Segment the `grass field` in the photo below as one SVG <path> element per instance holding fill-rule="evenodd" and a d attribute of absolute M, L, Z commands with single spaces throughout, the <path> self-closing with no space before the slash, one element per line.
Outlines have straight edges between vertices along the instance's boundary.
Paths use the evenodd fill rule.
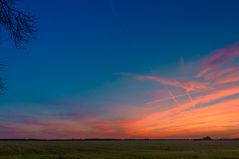
<path fill-rule="evenodd" d="M 0 141 L 0 159 L 112 159 L 171 159 L 235 159 L 239 159 L 239 141 L 168 141 L 146 140 L 139 141 Z"/>

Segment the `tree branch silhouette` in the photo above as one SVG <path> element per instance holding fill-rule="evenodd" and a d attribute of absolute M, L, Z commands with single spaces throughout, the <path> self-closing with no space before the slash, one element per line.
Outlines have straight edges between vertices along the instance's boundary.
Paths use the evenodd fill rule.
<path fill-rule="evenodd" d="M 37 20 L 35 16 L 29 12 L 27 13 L 25 13 L 15 8 L 15 2 L 18 0 L 0 0 L 0 26 L 7 32 L 17 48 L 23 47 L 23 45 L 29 41 L 29 40 L 34 38 L 34 34 L 37 30 L 36 28 Z"/>
<path fill-rule="evenodd" d="M 26 13 L 15 7 L 18 0 L 0 0 L 0 32 L 4 31 L 4 32 L 8 33 L 9 37 L 13 41 L 16 48 L 24 48 L 24 45 L 30 40 L 34 38 L 35 38 L 34 35 L 37 30 L 36 25 L 37 27 L 37 19 L 34 15 L 29 12 Z M 0 78 L 0 89 L 5 87 L 3 85 L 2 78 Z"/>

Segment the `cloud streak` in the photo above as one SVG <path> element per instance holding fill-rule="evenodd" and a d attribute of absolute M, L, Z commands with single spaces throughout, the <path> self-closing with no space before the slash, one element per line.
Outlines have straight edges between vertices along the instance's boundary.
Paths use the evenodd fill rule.
<path fill-rule="evenodd" d="M 48 110 L 47 114 L 37 112 L 39 111 L 29 113 L 25 112 L 0 112 L 0 119 L 5 119 L 0 121 L 0 138 L 84 138 L 93 137 L 138 138 L 174 138 L 197 137 L 208 135 L 216 137 L 238 137 L 239 131 L 239 70 L 238 63 L 232 61 L 239 56 L 239 45 L 236 43 L 217 51 L 208 58 L 203 60 L 202 64 L 203 68 L 198 72 L 198 68 L 195 68 L 192 76 L 183 77 L 166 77 L 159 75 L 144 75 L 129 73 L 121 73 L 116 75 L 124 76 L 127 78 L 132 78 L 143 86 L 146 81 L 160 86 L 159 88 L 155 88 L 151 91 L 144 94 L 147 101 L 135 104 L 122 103 L 112 103 L 108 101 L 101 103 L 99 107 L 94 106 L 90 107 L 78 108 L 85 104 L 79 103 L 67 107 L 67 103 L 61 104 L 61 110 L 56 110 L 56 106 L 52 107 L 54 110 Z M 184 61 L 180 64 L 185 68 Z M 177 74 L 177 72 L 171 72 L 171 74 Z M 184 74 L 188 73 L 184 69 Z M 50 109 L 51 105 L 46 107 Z"/>
<path fill-rule="evenodd" d="M 239 42 L 237 42 L 235 43 L 217 51 L 211 56 L 203 62 L 203 69 L 197 74 L 197 78 L 203 77 L 205 75 L 210 71 L 212 71 L 222 66 L 227 63 L 231 60 L 238 57 L 239 55 Z"/>
<path fill-rule="evenodd" d="M 209 87 L 209 84 L 205 82 L 202 82 L 194 80 L 178 80 L 164 77 L 158 76 L 139 75 L 135 77 L 140 80 L 150 80 L 166 85 L 175 87 L 184 89 L 187 92 L 189 92 L 201 89 L 205 89 Z"/>

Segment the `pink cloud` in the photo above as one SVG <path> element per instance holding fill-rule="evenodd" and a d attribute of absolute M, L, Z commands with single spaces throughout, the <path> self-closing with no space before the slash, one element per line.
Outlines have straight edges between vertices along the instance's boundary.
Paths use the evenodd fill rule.
<path fill-rule="evenodd" d="M 237 73 L 239 72 L 239 68 L 237 67 L 230 67 L 228 68 L 227 68 L 216 70 L 212 72 L 211 72 L 204 76 L 204 79 L 208 81 L 215 81 L 220 78 L 233 74 Z"/>
<path fill-rule="evenodd" d="M 239 82 L 239 68 L 237 67 L 227 67 L 229 68 L 219 69 L 212 72 L 210 72 L 204 76 L 204 79 L 207 81 L 209 81 L 215 86 L 223 85 L 231 83 Z"/>
<path fill-rule="evenodd" d="M 145 76 L 141 75 L 136 77 L 138 78 L 136 79 L 143 80 L 150 80 L 166 85 L 181 88 L 185 90 L 187 92 L 189 92 L 201 89 L 205 89 L 209 88 L 209 84 L 207 82 L 203 82 L 194 80 L 177 80 L 169 78 L 158 76 Z"/>
<path fill-rule="evenodd" d="M 239 55 L 239 42 L 236 43 L 224 48 L 217 51 L 210 57 L 205 61 L 204 60 L 203 66 L 204 68 L 198 73 L 196 77 L 198 78 L 202 77 L 208 73 L 208 72 L 216 69 L 225 64 L 234 58 L 238 57 Z"/>
<path fill-rule="evenodd" d="M 239 82 L 239 68 L 235 66 L 220 68 L 235 57 L 239 56 L 239 47 L 237 43 L 216 52 L 203 63 L 203 69 L 195 76 L 200 78 L 193 77 L 183 80 L 177 80 L 180 78 L 169 78 L 160 76 L 146 75 L 136 75 L 129 73 L 120 73 L 121 76 L 134 77 L 138 80 L 147 80 L 172 87 L 175 89 L 168 88 L 147 92 L 147 102 L 136 105 L 113 103 L 112 105 L 107 102 L 103 103 L 101 107 L 96 110 L 90 110 L 90 108 L 78 109 L 78 104 L 74 105 L 70 110 L 68 106 L 64 112 L 65 105 L 61 107 L 62 111 L 40 115 L 35 114 L 13 113 L 9 114 L 12 117 L 3 122 L 0 121 L 0 137 L 7 138 L 9 137 L 14 138 L 76 138 L 99 137 L 118 137 L 122 138 L 143 137 L 150 137 L 154 138 L 161 137 L 165 138 L 176 137 L 188 137 L 204 135 L 223 136 L 235 136 L 239 134 L 239 122 L 238 118 L 239 114 L 239 100 L 235 97 L 239 95 L 239 86 L 234 82 Z M 171 90 L 180 90 L 176 93 Z M 182 59 L 181 65 L 185 65 Z M 136 100 L 132 96 L 131 99 Z M 141 96 L 136 97 L 141 99 Z"/>
<path fill-rule="evenodd" d="M 112 111 L 106 110 L 106 113 L 101 115 L 96 116 L 90 113 L 82 116 L 79 113 L 79 117 L 75 111 L 74 117 L 62 116 L 49 116 L 45 117 L 31 116 L 20 114 L 20 115 L 24 120 L 17 122 L 16 121 L 6 122 L 2 125 L 0 127 L 8 131 L 2 132 L 0 135 L 6 138 L 10 136 L 18 138 L 77 138 L 100 137 L 133 138 L 131 137 L 165 137 L 163 138 L 174 137 L 193 136 L 203 134 L 215 134 L 223 136 L 227 133 L 230 135 L 230 129 L 226 129 L 225 126 L 230 126 L 235 130 L 235 124 L 239 123 L 237 119 L 238 113 L 238 99 L 228 100 L 211 105 L 210 102 L 237 94 L 239 94 L 239 87 L 231 87 L 226 89 L 216 90 L 195 98 L 192 103 L 189 101 L 173 108 L 169 108 L 168 110 L 154 110 L 154 112 L 146 111 L 148 105 L 144 105 L 141 110 L 136 108 L 130 110 L 130 106 L 127 106 L 125 111 L 128 111 L 128 115 L 132 115 L 132 118 L 126 119 L 123 112 L 117 111 L 114 112 L 119 117 L 115 118 L 107 115 L 107 113 L 112 113 Z M 192 109 L 185 111 L 187 109 L 192 107 L 197 104 L 209 104 L 205 107 L 197 109 Z M 139 116 L 133 116 L 138 113 L 142 115 Z M 146 114 L 142 114 L 142 112 L 146 112 Z M 154 106 L 158 105 L 156 102 Z M 17 112 L 15 116 L 19 115 Z"/>

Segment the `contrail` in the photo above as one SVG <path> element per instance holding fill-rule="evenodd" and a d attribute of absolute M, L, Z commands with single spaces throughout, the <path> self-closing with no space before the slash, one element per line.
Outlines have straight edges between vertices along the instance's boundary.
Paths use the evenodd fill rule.
<path fill-rule="evenodd" d="M 177 100 L 177 96 L 178 97 L 186 96 L 186 94 L 175 96 L 172 91 L 168 88 L 167 87 L 166 85 L 165 88 L 168 92 L 170 96 L 171 97 L 165 98 L 151 102 L 148 102 L 146 103 L 147 105 L 150 104 L 162 102 L 162 101 L 173 100 L 176 104 L 178 107 L 180 104 L 181 103 Z"/>
<path fill-rule="evenodd" d="M 170 89 L 167 89 L 167 90 L 174 101 L 177 105 L 178 107 L 180 104 L 175 96 Z"/>
<path fill-rule="evenodd" d="M 148 104 L 159 103 L 165 101 L 170 100 L 173 98 L 171 97 L 166 97 L 168 98 L 164 98 L 152 101 L 146 103 L 144 104 L 150 105 Z M 176 98 L 186 96 L 188 95 L 186 94 L 182 94 L 180 95 L 175 96 L 174 94 L 175 99 Z"/>
<path fill-rule="evenodd" d="M 186 92 L 187 95 L 191 103 L 192 101 L 193 103 L 193 99 L 189 92 Z"/>
<path fill-rule="evenodd" d="M 192 106 L 196 106 L 193 104 L 193 99 L 189 91 L 185 91 L 187 96 L 189 99 L 192 105 Z"/>
<path fill-rule="evenodd" d="M 167 98 L 157 99 L 159 100 L 150 101 L 144 104 L 146 104 L 147 105 L 155 103 L 159 103 L 165 101 L 170 100 L 173 98 L 171 97 L 165 97 Z M 193 102 L 192 96 L 191 98 L 191 94 L 190 96 L 187 92 L 185 94 L 175 95 L 173 96 L 176 98 L 183 97 L 187 96 L 191 102 L 192 100 Z M 192 92 L 192 94 L 203 92 L 209 91 L 207 90 L 201 90 L 199 91 L 200 90 Z"/>

